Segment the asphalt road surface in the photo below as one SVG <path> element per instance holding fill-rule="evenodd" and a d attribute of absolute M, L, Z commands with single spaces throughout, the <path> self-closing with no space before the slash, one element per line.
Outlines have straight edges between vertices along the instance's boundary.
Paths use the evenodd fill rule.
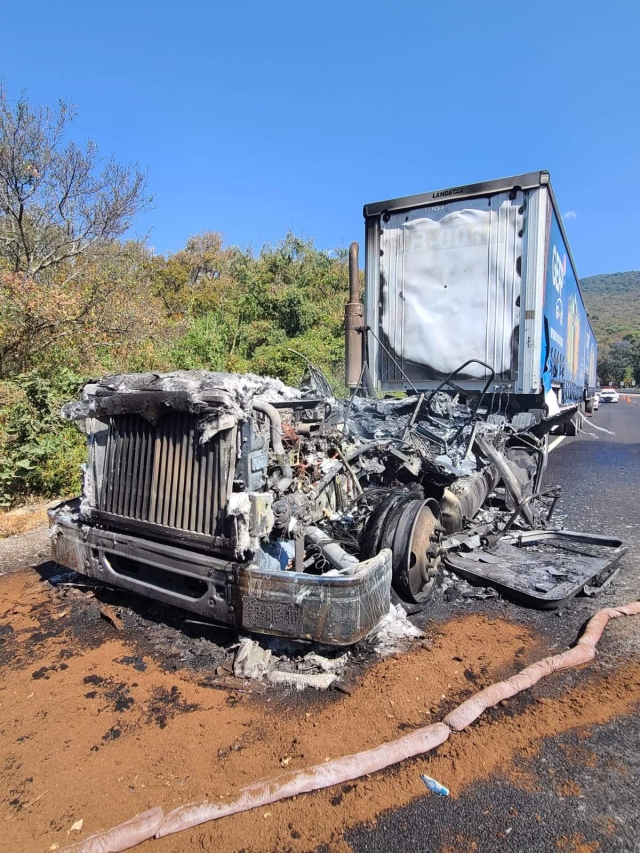
<path fill-rule="evenodd" d="M 523 770 L 535 782 L 527 787 L 500 775 L 468 787 L 454 799 L 428 794 L 403 809 L 380 815 L 375 827 L 348 833 L 347 838 L 355 853 L 393 851 L 427 851 L 435 853 L 511 851 L 515 853 L 608 853 L 612 851 L 640 852 L 640 714 L 614 718 L 604 724 L 543 739 L 539 753 L 523 762 Z M 640 397 L 632 398 L 631 403 L 604 404 L 589 422 L 616 433 L 612 435 L 594 430 L 598 440 L 582 435 L 557 441 L 550 455 L 545 484 L 563 486 L 563 497 L 557 514 L 565 528 L 617 535 L 631 546 L 610 586 L 596 598 L 577 598 L 560 613 L 538 612 L 500 603 L 482 602 L 483 610 L 520 620 L 548 638 L 549 647 L 560 649 L 573 645 L 583 623 L 598 608 L 640 599 Z M 635 619 L 618 620 L 603 637 L 598 652 L 599 665 L 607 672 L 635 662 L 640 666 L 640 628 Z M 589 668 L 553 676 L 532 691 L 533 697 L 511 700 L 502 713 L 517 714 L 537 695 L 557 696 L 584 677 Z M 578 755 L 588 739 L 584 762 L 567 758 Z"/>

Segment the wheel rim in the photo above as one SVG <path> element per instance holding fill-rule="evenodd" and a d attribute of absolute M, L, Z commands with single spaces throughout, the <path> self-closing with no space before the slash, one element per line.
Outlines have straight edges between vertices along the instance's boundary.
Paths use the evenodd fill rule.
<path fill-rule="evenodd" d="M 416 516 L 410 541 L 408 546 L 407 563 L 406 567 L 408 583 L 414 597 L 419 596 L 423 598 L 429 593 L 434 582 L 437 569 L 437 554 L 433 554 L 432 549 L 434 541 L 431 537 L 436 536 L 437 521 L 429 507 L 425 505 Z"/>
<path fill-rule="evenodd" d="M 393 544 L 394 587 L 400 596 L 409 602 L 422 603 L 430 594 L 434 586 L 439 564 L 439 548 L 441 536 L 441 530 L 439 522 L 439 508 L 436 501 L 428 500 L 414 500 L 405 505 L 397 521 Z"/>
<path fill-rule="evenodd" d="M 440 562 L 439 550 L 442 534 L 440 507 L 434 499 L 418 498 L 406 494 L 393 497 L 376 511 L 365 535 L 364 551 L 370 556 L 385 547 L 392 550 L 392 585 L 400 597 L 407 602 L 422 603 L 433 590 Z"/>

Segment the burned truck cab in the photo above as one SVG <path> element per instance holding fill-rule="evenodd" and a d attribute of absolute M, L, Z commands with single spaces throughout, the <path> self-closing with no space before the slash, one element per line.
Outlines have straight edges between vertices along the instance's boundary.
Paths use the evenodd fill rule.
<path fill-rule="evenodd" d="M 60 504 L 50 511 L 53 557 L 57 562 L 83 574 L 234 627 L 346 646 L 364 637 L 388 610 L 392 555 L 385 549 L 361 562 L 316 528 L 315 523 L 337 511 L 356 495 L 356 485 L 342 469 L 327 432 L 334 430 L 331 400 L 290 388 L 275 379 L 206 372 L 110 376 L 84 387 L 81 401 L 66 405 L 63 415 L 78 422 L 87 434 L 89 457 L 84 472 L 83 498 Z"/>

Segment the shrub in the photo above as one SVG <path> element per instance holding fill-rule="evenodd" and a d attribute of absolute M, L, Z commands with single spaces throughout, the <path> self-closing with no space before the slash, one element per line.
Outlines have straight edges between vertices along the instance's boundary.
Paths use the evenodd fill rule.
<path fill-rule="evenodd" d="M 33 371 L 0 383 L 0 506 L 8 507 L 24 501 L 33 495 L 48 497 L 68 496 L 78 492 L 80 487 L 80 465 L 86 458 L 86 439 L 74 424 L 62 419 L 60 415 L 60 405 L 77 395 L 80 377 L 63 369 L 53 376 L 45 376 Z"/>

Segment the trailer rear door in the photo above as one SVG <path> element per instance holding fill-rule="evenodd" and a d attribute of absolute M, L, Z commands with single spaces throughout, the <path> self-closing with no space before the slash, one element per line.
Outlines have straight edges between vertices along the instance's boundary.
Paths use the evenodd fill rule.
<path fill-rule="evenodd" d="M 413 382 L 440 379 L 469 359 L 474 358 L 492 365 L 498 378 L 513 380 L 517 369 L 524 217 L 524 192 L 518 190 L 479 197 L 449 201 L 383 214 L 380 218 L 380 287 L 378 335 L 383 345 L 378 351 L 380 376 L 384 387 L 394 382 L 403 383 L 403 377 L 394 360 Z M 473 364 L 465 376 L 470 379 L 484 379 L 485 369 Z"/>

